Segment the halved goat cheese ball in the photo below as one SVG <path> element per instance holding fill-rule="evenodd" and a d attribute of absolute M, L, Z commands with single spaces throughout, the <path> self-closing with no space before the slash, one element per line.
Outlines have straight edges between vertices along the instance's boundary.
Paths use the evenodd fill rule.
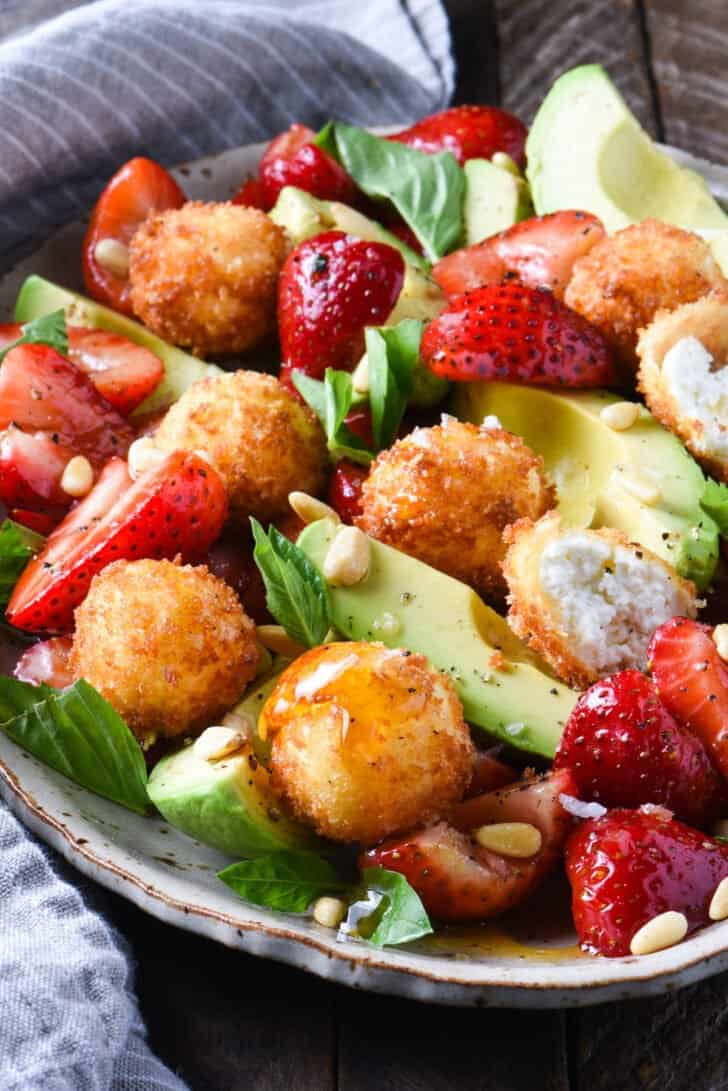
<path fill-rule="evenodd" d="M 728 292 L 716 292 L 696 302 L 684 305 L 671 312 L 659 312 L 652 323 L 642 331 L 638 342 L 639 368 L 639 387 L 653 415 L 679 437 L 696 459 L 721 480 L 728 481 L 728 338 Z"/>
<path fill-rule="evenodd" d="M 675 615 L 696 616 L 695 586 L 677 575 L 665 562 L 616 530 L 563 527 L 558 514 L 550 513 L 536 523 L 523 519 L 507 532 L 509 547 L 503 568 L 509 588 L 509 623 L 515 632 L 547 660 L 559 677 L 571 685 L 584 688 L 606 674 L 630 668 L 644 669 L 647 646 L 655 628 Z"/>

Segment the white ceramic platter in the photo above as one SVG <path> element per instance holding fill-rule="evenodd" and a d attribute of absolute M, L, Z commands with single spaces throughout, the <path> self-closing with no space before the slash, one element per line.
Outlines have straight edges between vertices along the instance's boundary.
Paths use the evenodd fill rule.
<path fill-rule="evenodd" d="M 160 919 L 248 952 L 283 961 L 354 987 L 452 1005 L 506 1006 L 540 1008 L 585 1005 L 618 998 L 652 995 L 680 987 L 728 968 L 728 922 L 716 924 L 672 949 L 646 957 L 605 960 L 581 955 L 569 926 L 554 918 L 548 893 L 537 893 L 521 920 L 439 936 L 402 948 L 379 950 L 352 940 L 342 941 L 309 918 L 261 910 L 236 898 L 215 876 L 228 859 L 168 827 L 160 818 L 141 818 L 78 787 L 36 761 L 0 734 L 0 792 L 14 812 L 36 833 L 84 873 Z M 79 255 L 83 224 L 71 224 L 56 234 L 31 258 L 19 265 L 0 285 L 0 320 L 8 321 L 19 284 L 32 271 L 73 288 L 79 288 Z M 234 150 L 180 169 L 177 174 L 189 196 L 204 199 L 225 199 L 236 190 L 243 175 L 256 169 L 261 145 Z M 719 197 L 728 201 L 728 171 L 678 155 L 702 171 Z"/>

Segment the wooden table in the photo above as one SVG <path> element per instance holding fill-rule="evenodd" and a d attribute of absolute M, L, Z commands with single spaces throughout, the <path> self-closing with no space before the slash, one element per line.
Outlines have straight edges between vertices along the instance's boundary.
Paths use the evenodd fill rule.
<path fill-rule="evenodd" d="M 637 1088 L 665 1091 L 716 1091 L 728 1087 L 728 1034 L 727 974 L 666 998 L 566 1012 L 530 1012 L 446 1009 L 351 991 L 278 964 L 252 958 L 160 924 L 119 899 L 112 898 L 113 918 L 130 942 L 138 963 L 138 992 L 154 1049 L 198 1091 L 516 1091 L 615 1091 Z M 459 66 L 457 101 L 499 102 L 529 120 L 555 75 L 581 62 L 602 60 L 608 68 L 651 133 L 699 154 L 728 162 L 728 97 L 725 93 L 728 56 L 728 0 L 494 0 L 449 0 L 453 34 Z"/>

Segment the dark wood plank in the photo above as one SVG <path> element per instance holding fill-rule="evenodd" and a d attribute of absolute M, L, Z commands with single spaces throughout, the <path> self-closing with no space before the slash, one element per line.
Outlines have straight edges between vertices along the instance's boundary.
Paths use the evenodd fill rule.
<path fill-rule="evenodd" d="M 455 104 L 470 103 L 499 104 L 500 98 L 497 31 L 494 6 L 492 0 L 446 0 L 445 5 L 449 17 L 453 49 L 457 64 L 456 85 L 453 100 Z"/>

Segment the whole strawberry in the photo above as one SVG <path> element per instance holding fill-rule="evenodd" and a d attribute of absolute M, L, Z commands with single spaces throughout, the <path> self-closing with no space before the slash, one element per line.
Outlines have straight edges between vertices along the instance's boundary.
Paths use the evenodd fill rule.
<path fill-rule="evenodd" d="M 395 306 L 403 285 L 405 269 L 404 260 L 399 251 L 385 244 L 361 240 L 338 231 L 330 231 L 306 240 L 292 251 L 283 267 L 279 283 L 278 310 L 279 329 L 283 364 L 281 377 L 290 382 L 290 373 L 297 368 L 318 379 L 323 378 L 327 366 L 342 370 L 352 370 L 364 352 L 364 331 L 366 326 L 383 324 Z"/>
<path fill-rule="evenodd" d="M 572 911 L 580 943 L 586 950 L 609 957 L 628 955 L 633 936 L 648 922 L 667 911 L 684 914 L 689 933 L 709 923 L 709 905 L 720 882 L 728 876 L 728 847 L 670 817 L 668 812 L 647 812 L 643 811 L 615 810 L 600 818 L 583 823 L 569 838 L 566 849 L 566 869 L 572 892 Z"/>
<path fill-rule="evenodd" d="M 454 298 L 446 309 L 426 327 L 421 346 L 422 359 L 436 375 L 455 381 L 494 380 L 576 388 L 613 385 L 617 376 L 611 352 L 601 333 L 585 319 L 557 299 L 547 290 L 526 287 L 514 282 L 481 287 Z"/>
<path fill-rule="evenodd" d="M 420 120 L 409 128 L 388 138 L 430 154 L 446 150 L 451 152 L 461 165 L 471 158 L 491 159 L 496 152 L 505 152 L 521 167 L 525 166 L 525 143 L 528 129 L 516 116 L 495 107 L 478 105 L 464 105 L 451 108 Z"/>
<path fill-rule="evenodd" d="M 662 804 L 691 825 L 703 826 L 716 817 L 726 802 L 725 788 L 702 742 L 679 724 L 660 701 L 653 683 L 643 674 L 635 670 L 627 670 L 608 677 L 591 686 L 579 699 L 566 725 L 553 766 L 570 769 L 577 785 L 579 798 L 586 801 L 599 801 L 607 807 L 638 807 L 642 804 Z"/>

